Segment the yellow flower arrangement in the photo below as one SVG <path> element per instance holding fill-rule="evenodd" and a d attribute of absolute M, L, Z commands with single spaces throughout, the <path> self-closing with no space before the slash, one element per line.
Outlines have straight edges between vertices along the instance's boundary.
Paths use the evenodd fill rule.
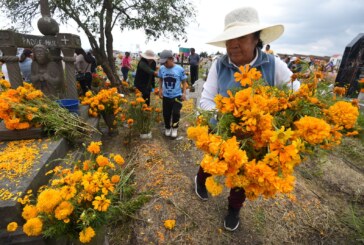
<path fill-rule="evenodd" d="M 150 132 L 152 128 L 160 119 L 160 115 L 161 109 L 157 107 L 148 106 L 145 102 L 145 100 L 141 97 L 141 93 L 136 93 L 136 97 L 134 101 L 130 101 L 128 107 L 125 111 L 126 111 L 127 124 L 133 129 L 137 132 L 141 134 L 146 134 Z"/>
<path fill-rule="evenodd" d="M 0 92 L 0 119 L 3 119 L 6 128 L 10 130 L 21 130 L 33 127 L 42 127 L 44 131 L 65 137 L 71 140 L 83 137 L 87 137 L 98 130 L 93 128 L 76 115 L 69 113 L 69 111 L 59 106 L 59 104 L 44 95 L 42 91 L 35 89 L 31 84 L 23 82 L 23 86 L 12 89 L 8 86 L 4 86 L 5 90 Z M 6 80 L 2 80 L 0 84 L 6 84 Z"/>
<path fill-rule="evenodd" d="M 265 82 L 261 78 L 260 72 L 253 68 L 246 66 L 241 68 L 233 77 L 242 85 L 243 89 L 235 91 L 228 91 L 228 98 L 217 94 L 215 98 L 217 113 L 200 112 L 204 115 L 198 117 L 196 126 L 188 128 L 187 134 L 190 139 L 194 140 L 197 147 L 205 152 L 200 166 L 212 176 L 206 179 L 206 188 L 214 196 L 220 194 L 223 189 L 222 181 L 229 188 L 239 187 L 244 188 L 247 198 L 253 200 L 260 196 L 267 198 L 274 198 L 278 194 L 288 194 L 293 191 L 295 180 L 293 168 L 303 160 L 303 154 L 314 152 L 315 147 L 329 149 L 340 143 L 343 134 L 350 135 L 357 134 L 358 107 L 349 102 L 339 101 L 329 93 L 324 93 L 319 89 L 323 87 L 320 74 L 316 73 L 303 83 L 299 90 L 295 92 L 287 88 L 279 89 L 275 87 L 265 86 Z"/>
<path fill-rule="evenodd" d="M 111 88 L 109 89 L 102 89 L 99 93 L 95 94 L 94 94 L 90 91 L 86 92 L 86 94 L 81 103 L 84 105 L 89 105 L 89 110 L 88 112 L 90 116 L 97 117 L 102 113 L 110 113 L 114 115 L 116 115 L 121 112 L 121 104 L 127 102 L 127 100 L 122 97 L 122 95 L 117 92 L 117 88 Z"/>
<path fill-rule="evenodd" d="M 29 236 L 61 237 L 66 235 L 71 239 L 77 239 L 82 243 L 89 243 L 102 226 L 106 225 L 111 212 L 116 208 L 118 195 L 117 194 L 120 190 L 122 170 L 121 167 L 124 163 L 123 157 L 118 154 L 111 154 L 110 157 L 103 156 L 100 149 L 101 142 L 91 142 L 87 148 L 87 154 L 89 157 L 83 161 L 79 161 L 75 163 L 73 168 L 63 168 L 58 166 L 47 174 L 54 173 L 55 177 L 50 182 L 50 186 L 39 189 L 36 199 L 30 191 L 24 198 L 18 200 L 24 205 L 22 215 L 26 222 L 23 226 L 24 233 Z M 17 225 L 11 222 L 8 226 L 8 231 L 13 231 L 17 229 Z M 85 164 L 89 167 L 84 168 Z"/>

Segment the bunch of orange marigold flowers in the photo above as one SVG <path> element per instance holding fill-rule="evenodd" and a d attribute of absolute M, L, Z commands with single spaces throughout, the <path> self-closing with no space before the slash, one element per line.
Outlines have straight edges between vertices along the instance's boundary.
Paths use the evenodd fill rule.
<path fill-rule="evenodd" d="M 205 153 L 201 163 L 202 168 L 212 176 L 206 179 L 206 188 L 213 195 L 219 195 L 223 189 L 223 182 L 227 188 L 239 187 L 244 188 L 247 198 L 253 200 L 260 196 L 267 198 L 272 198 L 279 194 L 289 194 L 293 191 L 295 182 L 294 169 L 302 160 L 305 153 L 313 152 L 316 147 L 330 149 L 334 146 L 340 144 L 343 135 L 349 136 L 358 134 L 357 127 L 357 119 L 359 115 L 358 107 L 350 102 L 336 100 L 332 94 L 320 93 L 317 80 L 301 84 L 300 89 L 295 92 L 287 88 L 279 89 L 275 87 L 267 86 L 256 69 L 246 66 L 239 68 L 240 72 L 235 74 L 236 81 L 241 83 L 243 89 L 236 91 L 228 91 L 228 98 L 217 94 L 215 98 L 217 113 L 208 113 L 202 112 L 197 121 L 197 126 L 188 128 L 187 133 L 189 138 L 195 141 L 196 146 Z M 217 118 L 217 123 L 211 124 L 211 117 Z"/>
<path fill-rule="evenodd" d="M 44 95 L 42 91 L 36 89 L 29 83 L 24 82 L 23 85 L 13 89 L 10 87 L 10 83 L 5 80 L 0 80 L 0 85 L 3 91 L 0 91 L 0 119 L 2 119 L 6 128 L 10 130 L 23 130 L 34 127 L 39 128 L 50 135 L 54 135 L 64 137 L 71 141 L 78 140 L 82 138 L 88 138 L 94 133 L 98 133 L 97 129 L 86 123 L 83 119 L 76 115 L 71 113 L 66 109 L 61 107 L 57 102 Z"/>
<path fill-rule="evenodd" d="M 149 133 L 154 125 L 161 120 L 160 113 L 161 113 L 161 109 L 158 105 L 154 106 L 148 106 L 142 96 L 141 92 L 136 91 L 135 96 L 135 100 L 130 101 L 125 109 L 125 113 L 121 114 L 120 121 L 126 121 L 130 128 L 134 129 L 137 132 L 142 134 L 145 133 Z"/>
<path fill-rule="evenodd" d="M 96 94 L 92 94 L 94 93 L 90 91 L 86 92 L 85 96 L 82 101 L 81 103 L 84 105 L 89 105 L 89 109 L 88 112 L 90 116 L 97 117 L 102 113 L 111 113 L 115 115 L 115 116 L 121 112 L 121 106 L 122 104 L 127 102 L 127 101 L 122 95 L 118 93 L 117 88 L 111 88 L 109 89 L 105 89 L 99 90 L 101 91 Z"/>
<path fill-rule="evenodd" d="M 86 160 L 77 162 L 73 168 L 63 168 L 59 166 L 47 173 L 48 174 L 54 173 L 55 177 L 50 182 L 50 186 L 44 186 L 39 189 L 36 199 L 30 190 L 24 198 L 20 198 L 18 201 L 24 205 L 22 215 L 26 222 L 23 226 L 24 233 L 29 236 L 36 236 L 43 235 L 47 237 L 62 237 L 66 236 L 72 239 L 79 239 L 81 243 L 89 243 L 98 231 L 99 228 L 107 223 L 107 216 L 117 199 L 117 192 L 121 172 L 120 167 L 124 164 L 124 160 L 122 156 L 118 154 L 111 154 L 108 158 L 101 153 L 101 142 L 91 142 L 87 148 L 87 153 L 89 157 Z M 17 224 L 13 222 L 8 225 L 8 232 L 16 231 Z"/>
<path fill-rule="evenodd" d="M 35 112 L 38 112 L 39 108 L 36 104 L 32 105 L 32 101 L 38 101 L 44 97 L 43 93 L 39 90 L 36 90 L 32 85 L 28 83 L 24 83 L 24 85 L 20 86 L 16 89 L 10 89 L 10 84 L 6 80 L 2 80 L 1 83 L 4 90 L 0 94 L 0 119 L 3 119 L 5 124 L 6 128 L 10 130 L 19 129 L 25 129 L 29 128 L 33 126 L 41 126 L 33 120 Z"/>

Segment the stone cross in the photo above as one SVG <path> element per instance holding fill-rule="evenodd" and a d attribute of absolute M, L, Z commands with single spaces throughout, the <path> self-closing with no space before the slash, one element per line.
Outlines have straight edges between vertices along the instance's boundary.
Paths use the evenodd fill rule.
<path fill-rule="evenodd" d="M 0 30 L 0 49 L 3 54 L 2 58 L 5 62 L 9 73 L 9 78 L 12 88 L 16 88 L 22 85 L 23 81 L 18 61 L 17 52 L 17 48 L 32 48 L 37 45 L 42 45 L 47 48 L 49 55 L 49 62 L 53 65 L 44 64 L 40 66 L 36 58 L 33 62 L 34 70 L 32 67 L 32 77 L 36 79 L 34 82 L 38 82 L 41 74 L 37 74 L 41 71 L 43 77 L 51 78 L 53 84 L 55 83 L 54 74 L 62 74 L 58 79 L 57 90 L 50 89 L 43 91 L 47 95 L 51 95 L 60 98 L 65 98 L 78 99 L 75 77 L 74 58 L 74 50 L 81 47 L 81 42 L 79 36 L 66 33 L 59 33 L 59 27 L 57 22 L 50 17 L 50 13 L 48 0 L 40 0 L 40 9 L 42 16 L 38 22 L 38 28 L 44 36 L 39 36 L 22 34 L 7 30 Z M 65 68 L 64 73 L 62 61 L 65 63 Z M 47 85 L 45 80 L 42 85 Z M 42 86 L 44 87 L 51 88 L 51 86 Z M 43 67 L 47 67 L 45 72 Z M 63 57 L 60 56 L 62 52 Z"/>

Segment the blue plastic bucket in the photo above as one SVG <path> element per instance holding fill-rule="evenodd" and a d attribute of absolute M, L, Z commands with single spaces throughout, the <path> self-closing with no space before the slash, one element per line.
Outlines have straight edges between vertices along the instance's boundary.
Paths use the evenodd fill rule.
<path fill-rule="evenodd" d="M 57 100 L 57 103 L 62 107 L 68 110 L 69 112 L 74 113 L 79 113 L 79 100 L 75 99 L 60 99 L 62 100 Z"/>

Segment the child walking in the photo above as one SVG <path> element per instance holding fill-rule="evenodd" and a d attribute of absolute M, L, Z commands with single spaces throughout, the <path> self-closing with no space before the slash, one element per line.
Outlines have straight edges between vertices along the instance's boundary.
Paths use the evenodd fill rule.
<path fill-rule="evenodd" d="M 163 50 L 160 54 L 160 60 L 161 66 L 158 73 L 159 81 L 159 97 L 163 99 L 163 115 L 165 126 L 165 135 L 173 138 L 177 138 L 177 131 L 179 123 L 180 117 L 180 111 L 182 107 L 182 101 L 186 100 L 187 77 L 183 68 L 180 66 L 174 63 L 173 53 L 168 50 Z M 180 88 L 182 83 L 182 89 Z"/>

